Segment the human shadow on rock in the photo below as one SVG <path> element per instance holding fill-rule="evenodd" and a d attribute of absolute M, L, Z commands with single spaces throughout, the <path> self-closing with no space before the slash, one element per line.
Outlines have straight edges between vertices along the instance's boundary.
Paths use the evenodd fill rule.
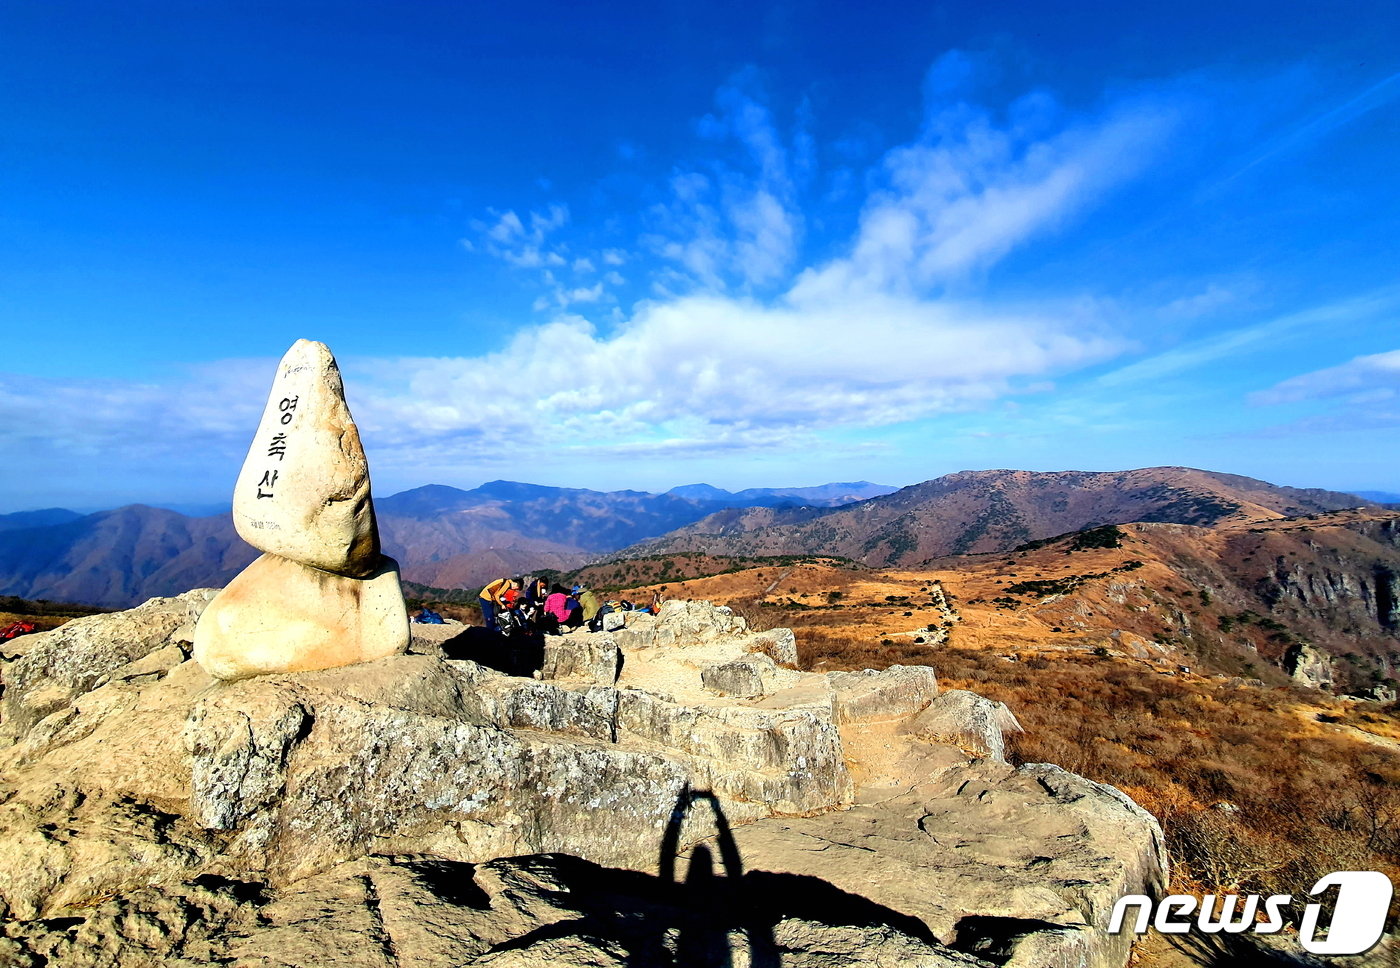
<path fill-rule="evenodd" d="M 928 943 L 936 943 L 924 923 L 811 876 L 757 871 L 744 872 L 738 849 L 718 800 L 710 792 L 683 790 L 663 839 L 658 875 L 607 868 L 564 854 L 512 859 L 511 864 L 547 865 L 548 873 L 535 881 L 557 885 L 547 896 L 549 903 L 575 911 L 577 916 L 556 921 L 497 946 L 494 950 L 526 950 L 565 938 L 583 938 L 624 953 L 623 962 L 631 968 L 670 966 L 682 968 L 733 968 L 735 951 L 747 953 L 737 961 L 758 968 L 779 968 L 782 950 L 775 938 L 775 928 L 788 918 L 818 924 L 894 930 Z M 711 842 L 698 843 L 684 859 L 684 879 L 677 878 L 679 833 L 688 813 L 698 803 L 712 808 L 716 831 Z"/>

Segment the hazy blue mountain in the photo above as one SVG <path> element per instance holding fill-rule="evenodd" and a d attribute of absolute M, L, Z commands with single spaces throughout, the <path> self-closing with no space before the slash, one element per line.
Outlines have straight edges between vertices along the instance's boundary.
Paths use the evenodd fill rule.
<path fill-rule="evenodd" d="M 1362 497 L 1279 487 L 1243 478 L 1181 468 L 1156 468 L 1130 472 L 1037 474 L 1018 471 L 963 472 L 892 492 L 868 481 L 801 488 L 757 488 L 731 494 L 701 483 L 658 494 L 628 490 L 607 492 L 496 480 L 470 490 L 430 484 L 375 501 L 385 552 L 399 561 L 405 578 L 438 587 L 474 587 L 496 577 L 543 568 L 568 569 L 624 548 L 650 552 L 692 550 L 740 554 L 833 553 L 878 564 L 907 564 L 950 553 L 993 550 L 1099 523 L 1145 521 L 1209 524 L 1232 517 L 1306 513 L 1358 504 Z M 135 505 L 88 515 L 57 509 L 0 516 L 0 594 L 114 606 L 134 605 L 147 597 L 224 584 L 257 554 L 236 536 L 229 514 L 193 518 L 170 510 Z"/>
<path fill-rule="evenodd" d="M 734 496 L 732 492 L 704 483 L 696 483 L 671 488 L 666 494 L 693 500 L 708 501 L 719 503 L 729 502 Z"/>
<path fill-rule="evenodd" d="M 256 552 L 236 537 L 230 516 L 191 518 L 166 509 L 134 505 L 75 518 L 47 526 L 0 531 L 0 594 L 118 607 L 136 604 L 152 596 L 170 596 L 195 587 L 223 585 L 256 557 Z"/>
<path fill-rule="evenodd" d="M 737 504 L 760 505 L 781 502 L 797 503 L 815 506 L 838 506 L 892 493 L 900 488 L 861 481 L 862 482 L 834 483 L 805 487 L 781 488 L 752 488 L 733 493 L 733 497 Z"/>
<path fill-rule="evenodd" d="M 188 517 L 197 518 L 231 514 L 231 501 L 221 502 L 187 503 L 158 503 L 151 506 L 174 511 Z"/>
<path fill-rule="evenodd" d="M 897 487 L 862 482 L 833 483 L 803 487 L 775 488 L 749 488 L 734 493 L 705 483 L 685 485 L 670 489 L 667 494 L 699 501 L 706 501 L 730 507 L 803 505 L 827 507 L 851 503 L 894 492 Z"/>
<path fill-rule="evenodd" d="M 0 515 L 0 531 L 4 531 L 49 526 L 66 523 L 83 517 L 81 513 L 61 508 L 51 508 L 38 510 L 17 512 Z"/>
<path fill-rule="evenodd" d="M 1368 501 L 1384 504 L 1400 504 L 1400 493 L 1383 491 L 1353 491 L 1352 493 Z"/>
<path fill-rule="evenodd" d="M 406 530 L 401 518 L 450 526 L 467 552 L 477 546 L 501 547 L 506 535 L 546 542 L 558 550 L 569 549 L 587 554 L 613 550 L 697 520 L 724 505 L 673 496 L 628 490 L 607 492 L 502 481 L 494 481 L 468 491 L 436 484 L 414 489 L 376 501 L 376 510 L 387 537 L 390 532 Z"/>

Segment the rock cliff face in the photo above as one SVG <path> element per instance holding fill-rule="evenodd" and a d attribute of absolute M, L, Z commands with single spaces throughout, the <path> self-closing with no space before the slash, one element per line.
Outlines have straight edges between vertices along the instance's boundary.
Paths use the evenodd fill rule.
<path fill-rule="evenodd" d="M 1105 934 L 1106 914 L 1121 893 L 1159 893 L 1166 863 L 1158 824 L 1120 793 L 1046 765 L 1013 768 L 1002 761 L 1002 729 L 1017 728 L 1009 709 L 967 693 L 941 694 L 929 667 L 824 675 L 797 672 L 791 632 L 754 632 L 726 609 L 678 600 L 612 634 L 577 633 L 548 641 L 535 679 L 506 675 L 485 664 L 496 642 L 462 626 L 421 627 L 409 652 L 350 667 L 217 682 L 188 658 L 191 627 L 212 595 L 202 590 L 27 638 L 24 655 L 5 663 L 0 765 L 0 963 L 43 965 L 231 964 L 496 965 L 691 963 L 711 951 L 753 964 L 1123 965 L 1129 940 Z"/>

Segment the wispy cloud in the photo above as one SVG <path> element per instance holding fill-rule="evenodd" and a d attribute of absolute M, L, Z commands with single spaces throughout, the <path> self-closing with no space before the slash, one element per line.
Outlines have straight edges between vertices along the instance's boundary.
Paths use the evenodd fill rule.
<path fill-rule="evenodd" d="M 1252 347 L 1276 344 L 1283 340 L 1314 332 L 1319 329 L 1373 316 L 1393 309 L 1400 301 L 1400 290 L 1385 289 L 1358 297 L 1286 314 L 1258 323 L 1211 335 L 1134 362 L 1096 378 L 1096 385 L 1105 388 L 1119 388 L 1130 385 L 1158 382 L 1169 377 L 1190 372 L 1219 361 L 1235 357 Z"/>
<path fill-rule="evenodd" d="M 1269 389 L 1252 395 L 1251 402 L 1262 405 L 1272 405 L 1322 399 L 1340 400 L 1348 404 L 1368 407 L 1400 400 L 1400 349 L 1383 353 L 1359 356 L 1343 364 L 1314 371 L 1282 381 Z"/>
<path fill-rule="evenodd" d="M 1324 137 L 1332 131 L 1390 103 L 1400 96 L 1400 71 L 1384 78 L 1337 105 L 1295 126 L 1276 138 L 1250 160 L 1212 186 L 1211 191 L 1221 189 L 1253 169 L 1286 152 L 1299 150 Z"/>
<path fill-rule="evenodd" d="M 607 287 L 621 285 L 622 277 L 614 272 L 606 273 L 601 280 L 585 283 L 597 273 L 597 260 L 606 265 L 621 265 L 626 256 L 621 250 L 609 249 L 594 256 L 573 254 L 570 244 L 559 238 L 559 232 L 571 222 L 568 206 L 553 203 L 543 211 L 528 211 L 523 218 L 513 210 L 491 211 L 489 219 L 475 220 L 470 225 L 476 237 L 462 240 L 464 248 L 500 259 L 514 268 L 533 271 L 544 292 L 534 300 L 533 307 L 537 312 L 562 311 L 574 305 L 603 302 L 611 297 Z"/>
<path fill-rule="evenodd" d="M 799 303 L 823 300 L 854 291 L 925 290 L 990 265 L 1038 235 L 1050 232 L 1138 173 L 1165 146 L 1178 120 L 1170 102 L 1135 100 L 1115 105 L 1095 118 L 1068 119 L 1061 129 L 1045 134 L 1045 117 L 1061 112 L 1046 95 L 1035 95 L 1037 111 L 1011 111 L 1013 121 L 998 127 L 989 111 L 961 102 L 931 114 L 918 141 L 889 151 L 881 167 L 884 185 L 867 199 L 850 253 L 803 273 L 790 295 Z"/>
<path fill-rule="evenodd" d="M 711 161 L 702 169 L 688 168 L 677 172 L 671 179 L 669 200 L 650 209 L 652 228 L 645 240 L 652 250 L 674 265 L 685 287 L 721 291 L 733 285 L 747 290 L 782 282 L 795 260 L 803 228 L 793 171 L 794 153 L 780 135 L 771 112 L 749 90 L 756 82 L 752 73 L 739 76 L 716 95 L 717 111 L 700 119 L 699 132 L 713 143 L 736 145 L 740 152 L 736 161 Z M 795 153 L 799 168 L 807 162 L 800 143 Z"/>
<path fill-rule="evenodd" d="M 274 359 L 257 360 L 228 360 L 184 368 L 183 377 L 175 382 L 149 383 L 119 380 L 80 380 L 0 374 L 0 449 L 32 459 L 49 458 L 60 454 L 159 464 L 175 459 L 182 462 L 213 452 L 246 446 L 261 412 L 276 363 Z"/>
<path fill-rule="evenodd" d="M 1312 404 L 1316 412 L 1237 435 L 1270 439 L 1296 438 L 1303 435 L 1340 435 L 1360 433 L 1371 434 L 1400 430 L 1400 350 L 1358 357 L 1344 364 L 1315 371 L 1285 380 L 1268 389 L 1251 395 L 1249 402 L 1262 408 L 1293 404 Z M 1394 444 L 1375 438 L 1375 446 L 1385 454 Z"/>

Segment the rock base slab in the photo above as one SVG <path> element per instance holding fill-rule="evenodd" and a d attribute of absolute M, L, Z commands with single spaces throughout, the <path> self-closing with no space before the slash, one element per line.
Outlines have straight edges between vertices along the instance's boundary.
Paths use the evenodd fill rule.
<path fill-rule="evenodd" d="M 410 642 L 410 628 L 396 561 L 381 556 L 375 569 L 366 578 L 349 578 L 303 565 L 266 553 L 237 576 L 209 605 L 200 617 L 194 636 L 194 658 L 215 678 L 232 680 L 272 673 L 314 671 L 364 662 L 404 652 Z"/>

